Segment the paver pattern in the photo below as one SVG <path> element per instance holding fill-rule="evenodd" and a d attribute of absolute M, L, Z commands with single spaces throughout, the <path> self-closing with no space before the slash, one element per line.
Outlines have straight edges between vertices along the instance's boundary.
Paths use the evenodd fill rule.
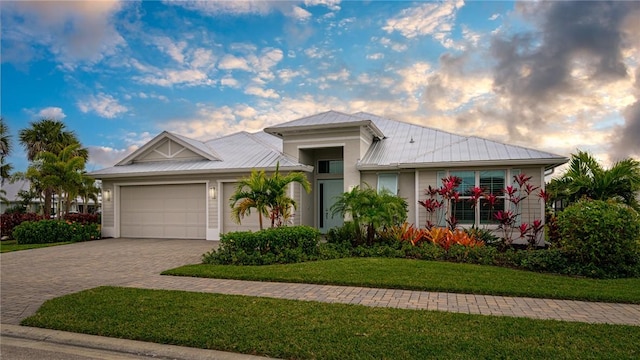
<path fill-rule="evenodd" d="M 243 295 L 335 303 L 358 304 L 368 306 L 445 311 L 474 314 L 522 317 L 594 323 L 626 324 L 640 326 L 640 305 L 476 295 L 338 286 L 262 282 L 165 276 L 158 275 L 161 271 L 186 264 L 199 262 L 201 254 L 212 249 L 215 243 L 205 241 L 141 239 L 110 239 L 91 242 L 2 254 L 0 258 L 1 274 L 1 323 L 18 324 L 21 319 L 34 313 L 45 300 L 66 294 L 98 286 L 105 285 Z"/>

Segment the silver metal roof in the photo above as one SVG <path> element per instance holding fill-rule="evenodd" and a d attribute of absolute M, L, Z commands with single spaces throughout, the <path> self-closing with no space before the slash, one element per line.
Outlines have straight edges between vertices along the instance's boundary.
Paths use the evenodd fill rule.
<path fill-rule="evenodd" d="M 114 166 L 92 172 L 91 175 L 97 178 L 103 178 L 127 176 L 169 175 L 178 174 L 217 173 L 242 172 L 255 168 L 266 169 L 274 169 L 279 162 L 281 169 L 286 170 L 313 171 L 311 167 L 297 163 L 296 161 L 285 155 L 273 145 L 274 140 L 266 140 L 270 137 L 281 143 L 279 139 L 265 133 L 258 135 L 241 132 L 208 141 L 203 144 L 214 150 L 221 160 L 210 160 L 204 159 L 200 160 L 178 161 L 174 160 L 133 163 Z"/>
<path fill-rule="evenodd" d="M 461 136 L 432 128 L 387 119 L 371 114 L 361 112 L 353 115 L 365 119 L 372 120 L 385 135 L 384 139 L 374 142 L 359 164 L 360 169 L 394 167 L 414 168 L 419 167 L 467 166 L 471 163 L 478 165 L 499 164 L 537 164 L 553 166 L 566 162 L 568 158 L 550 153 L 518 146 L 510 145 L 482 138 Z"/>
<path fill-rule="evenodd" d="M 273 169 L 279 161 L 281 169 L 312 171 L 312 167 L 300 163 L 282 153 L 283 142 L 280 136 L 288 131 L 307 130 L 325 127 L 334 128 L 350 126 L 364 126 L 378 136 L 358 165 L 360 170 L 373 169 L 421 168 L 465 166 L 543 165 L 550 168 L 566 162 L 568 158 L 546 152 L 507 144 L 472 136 L 462 136 L 431 128 L 388 119 L 362 112 L 350 115 L 334 111 L 329 111 L 274 126 L 253 134 L 241 132 L 204 142 L 200 142 L 180 135 L 164 132 L 115 166 L 90 173 L 97 178 L 198 173 L 223 173 L 247 171 L 254 168 Z M 204 157 L 201 161 L 178 161 L 134 162 L 135 154 L 141 154 L 164 137 L 175 139 Z"/>

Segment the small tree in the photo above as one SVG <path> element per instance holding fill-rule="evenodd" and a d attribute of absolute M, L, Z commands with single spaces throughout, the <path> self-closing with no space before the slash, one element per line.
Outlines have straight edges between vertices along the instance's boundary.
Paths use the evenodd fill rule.
<path fill-rule="evenodd" d="M 401 224 L 406 220 L 407 214 L 407 204 L 405 200 L 392 194 L 388 190 L 384 190 L 379 193 L 374 190 L 370 186 L 365 184 L 364 189 L 357 186 L 350 191 L 342 194 L 331 208 L 333 215 L 340 214 L 341 216 L 350 215 L 356 229 L 354 245 L 359 245 L 365 242 L 369 245 L 372 245 L 375 239 L 376 230 L 383 228 Z M 367 235 L 363 236 L 363 230 Z"/>
<path fill-rule="evenodd" d="M 286 175 L 281 175 L 278 162 L 275 172 L 268 178 L 264 170 L 253 170 L 250 176 L 239 180 L 235 193 L 230 197 L 230 204 L 235 222 L 240 223 L 243 217 L 250 214 L 252 208 L 258 212 L 259 218 L 260 230 L 263 230 L 263 216 L 269 217 L 271 221 L 271 227 L 282 226 L 291 215 L 291 208 L 296 208 L 297 204 L 293 199 L 286 195 L 286 190 L 288 185 L 295 182 L 300 184 L 308 194 L 311 190 L 311 185 L 307 179 L 305 174 L 301 172 L 292 172 Z"/>

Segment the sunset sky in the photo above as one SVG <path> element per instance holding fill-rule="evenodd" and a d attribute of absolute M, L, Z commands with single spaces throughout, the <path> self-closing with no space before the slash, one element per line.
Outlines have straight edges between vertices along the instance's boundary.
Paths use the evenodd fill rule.
<path fill-rule="evenodd" d="M 640 2 L 523 2 L 453 1 L 441 2 L 308 0 L 304 1 L 111 1 L 63 2 L 1 1 L 1 112 L 13 135 L 14 151 L 9 160 L 19 172 L 28 167 L 24 150 L 17 142 L 17 131 L 44 117 L 62 120 L 90 151 L 89 171 L 110 166 L 165 129 L 203 141 L 238 131 L 256 132 L 265 127 L 331 109 L 349 113 L 364 111 L 399 120 L 547 151 L 567 156 L 578 149 L 589 151 L 606 165 L 625 157 L 640 157 Z"/>

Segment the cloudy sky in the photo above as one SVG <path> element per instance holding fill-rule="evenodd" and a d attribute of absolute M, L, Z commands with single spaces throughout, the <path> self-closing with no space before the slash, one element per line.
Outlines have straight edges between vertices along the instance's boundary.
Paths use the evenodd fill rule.
<path fill-rule="evenodd" d="M 606 165 L 625 157 L 640 157 L 640 2 L 498 2 L 456 0 L 444 2 L 306 0 L 302 1 L 104 1 L 76 2 L 1 1 L 1 112 L 14 137 L 14 154 L 9 160 L 18 171 L 27 167 L 23 149 L 17 143 L 17 132 L 33 121 L 46 117 L 63 120 L 90 151 L 89 170 L 110 166 L 165 129 L 203 141 L 241 130 L 255 132 L 267 126 L 332 109 L 349 113 L 363 111 L 462 134 L 479 136 L 568 156 L 577 149 L 590 151 Z"/>

